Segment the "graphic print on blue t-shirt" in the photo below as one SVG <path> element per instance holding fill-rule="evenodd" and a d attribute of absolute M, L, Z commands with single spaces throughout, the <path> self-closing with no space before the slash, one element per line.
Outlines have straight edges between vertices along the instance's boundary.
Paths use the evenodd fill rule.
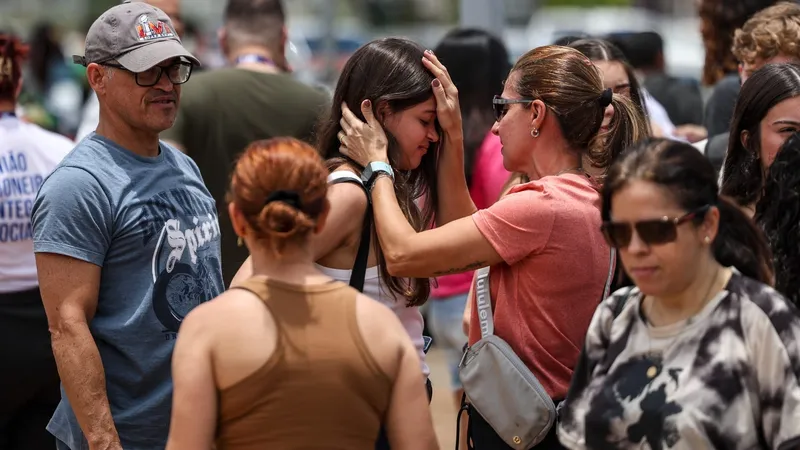
<path fill-rule="evenodd" d="M 152 260 L 151 269 L 154 285 L 152 297 L 153 310 L 167 333 L 167 339 L 173 338 L 185 316 L 196 306 L 214 297 L 223 288 L 215 283 L 217 278 L 211 274 L 220 267 L 218 252 L 210 251 L 208 244 L 219 239 L 220 231 L 213 202 L 201 201 L 184 188 L 176 188 L 159 194 L 145 201 L 141 209 L 139 223 L 142 228 L 145 249 L 156 239 Z"/>
<path fill-rule="evenodd" d="M 14 242 L 32 240 L 32 233 L 30 220 L 34 198 L 43 180 L 43 175 L 29 167 L 25 153 L 12 150 L 0 155 L 0 243 Z"/>

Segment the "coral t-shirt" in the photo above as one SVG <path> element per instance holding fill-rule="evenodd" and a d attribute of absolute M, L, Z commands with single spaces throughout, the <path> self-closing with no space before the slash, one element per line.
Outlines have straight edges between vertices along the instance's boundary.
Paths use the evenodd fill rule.
<path fill-rule="evenodd" d="M 491 267 L 490 286 L 496 335 L 506 341 L 536 377 L 554 401 L 565 397 L 593 313 L 601 301 L 610 266 L 610 250 L 600 231 L 601 221 L 599 187 L 583 174 L 564 174 L 560 176 L 550 176 L 514 187 L 509 194 L 489 208 L 475 213 L 472 218 L 480 231 L 502 258 L 504 262 Z M 477 308 L 472 308 L 469 338 L 470 345 L 481 339 Z"/>
<path fill-rule="evenodd" d="M 478 209 L 485 209 L 497 201 L 505 184 L 509 179 L 511 174 L 503 167 L 502 145 L 499 137 L 489 132 L 477 151 L 477 156 L 474 162 L 470 186 L 470 196 Z M 438 283 L 432 287 L 431 299 L 443 298 L 468 293 L 474 272 L 470 271 L 436 278 Z"/>

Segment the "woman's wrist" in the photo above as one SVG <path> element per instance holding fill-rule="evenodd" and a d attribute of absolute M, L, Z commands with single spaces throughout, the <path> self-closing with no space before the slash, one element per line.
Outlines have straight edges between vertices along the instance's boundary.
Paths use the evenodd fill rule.
<path fill-rule="evenodd" d="M 378 172 L 375 176 L 372 183 L 368 187 L 370 198 L 377 187 L 377 186 L 381 181 L 381 179 L 386 178 L 389 185 L 393 186 L 394 182 L 393 178 L 390 174 L 383 172 Z"/>
<path fill-rule="evenodd" d="M 446 139 L 450 142 L 463 142 L 463 132 L 461 128 L 449 130 L 444 130 L 444 134 Z"/>

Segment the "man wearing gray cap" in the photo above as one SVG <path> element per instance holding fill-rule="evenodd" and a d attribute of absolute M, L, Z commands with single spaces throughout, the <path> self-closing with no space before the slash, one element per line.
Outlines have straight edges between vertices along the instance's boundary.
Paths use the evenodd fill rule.
<path fill-rule="evenodd" d="M 100 119 L 96 131 L 80 142 L 44 182 L 35 201 L 32 215 L 34 242 L 40 287 L 48 318 L 53 349 L 62 382 L 62 400 L 47 428 L 57 439 L 58 449 L 164 449 L 168 434 L 172 390 L 170 360 L 180 322 L 191 309 L 223 292 L 220 259 L 220 233 L 215 204 L 205 187 L 197 166 L 186 156 L 158 139 L 159 133 L 174 124 L 180 97 L 180 85 L 188 81 L 197 59 L 184 49 L 167 14 L 147 3 L 125 3 L 109 9 L 95 21 L 87 34 L 85 56 L 75 56 L 75 61 L 87 67 L 87 78 L 100 103 Z"/>

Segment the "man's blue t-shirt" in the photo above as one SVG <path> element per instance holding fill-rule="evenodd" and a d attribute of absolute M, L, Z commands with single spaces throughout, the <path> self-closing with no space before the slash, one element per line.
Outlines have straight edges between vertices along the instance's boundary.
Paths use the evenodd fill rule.
<path fill-rule="evenodd" d="M 224 292 L 221 272 L 220 235 L 215 203 L 204 184 L 197 166 L 189 157 L 161 142 L 159 156 L 150 158 L 139 156 L 96 134 L 91 134 L 72 151 L 45 180 L 35 200 L 32 216 L 35 252 L 61 254 L 102 267 L 97 310 L 90 327 L 103 363 L 111 412 L 123 446 L 127 450 L 163 449 L 168 435 L 172 393 L 171 356 L 181 321 L 192 308 Z M 74 450 L 89 448 L 62 387 L 62 399 L 47 429 Z"/>

